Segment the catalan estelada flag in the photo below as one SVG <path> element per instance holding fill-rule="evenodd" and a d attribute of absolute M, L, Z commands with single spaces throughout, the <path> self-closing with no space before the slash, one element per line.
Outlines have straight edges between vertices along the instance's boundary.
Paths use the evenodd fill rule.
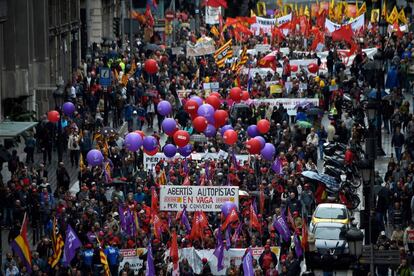
<path fill-rule="evenodd" d="M 59 228 L 57 224 L 57 220 L 54 216 L 53 224 L 52 241 L 53 255 L 49 258 L 48 262 L 51 267 L 53 268 L 57 265 L 61 258 L 64 246 L 64 241 L 60 232 L 59 233 Z"/>
<path fill-rule="evenodd" d="M 31 265 L 32 261 L 31 252 L 28 240 L 27 239 L 27 229 L 28 219 L 26 213 L 25 213 L 20 233 L 11 243 L 10 245 L 15 253 L 18 255 L 26 267 L 28 272 L 31 273 Z"/>
<path fill-rule="evenodd" d="M 230 40 L 227 42 L 218 49 L 215 51 L 214 56 L 216 63 L 219 68 L 222 68 L 226 65 L 225 64 L 226 59 L 231 58 L 233 55 L 232 44 L 232 40 Z"/>

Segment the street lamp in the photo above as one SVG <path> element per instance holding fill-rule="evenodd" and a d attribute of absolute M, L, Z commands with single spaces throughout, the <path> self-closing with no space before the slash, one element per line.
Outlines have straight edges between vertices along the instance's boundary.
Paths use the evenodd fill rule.
<path fill-rule="evenodd" d="M 377 156 L 385 156 L 385 152 L 382 148 L 381 122 L 381 114 L 380 110 L 381 106 L 381 90 L 377 88 L 376 93 L 376 99 L 369 99 L 366 107 L 366 111 L 368 119 L 369 127 L 369 132 L 374 142 L 371 146 L 372 146 L 374 150 L 372 153 L 375 155 L 368 157 L 371 158 L 376 159 Z M 366 139 L 369 140 L 370 138 Z M 368 148 L 368 143 L 367 146 Z"/>
<path fill-rule="evenodd" d="M 386 35 L 387 29 L 388 24 L 387 23 L 385 19 L 381 16 L 381 18 L 378 24 L 379 30 L 380 35 L 383 37 Z"/>

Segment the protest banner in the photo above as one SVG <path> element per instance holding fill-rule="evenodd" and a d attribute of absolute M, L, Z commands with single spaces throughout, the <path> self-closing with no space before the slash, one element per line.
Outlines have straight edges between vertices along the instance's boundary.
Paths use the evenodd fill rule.
<path fill-rule="evenodd" d="M 271 46 L 270 44 L 257 44 L 254 49 L 255 49 L 257 53 L 265 53 L 270 52 Z"/>
<path fill-rule="evenodd" d="M 203 250 L 197 250 L 193 248 L 184 248 L 179 250 L 180 261 L 184 258 L 188 260 L 190 265 L 193 269 L 195 274 L 201 274 L 203 266 L 202 259 L 206 258 L 209 264 L 211 271 L 213 275 L 226 275 L 226 268 L 230 266 L 230 261 L 233 259 L 237 268 L 242 263 L 242 259 L 246 251 L 246 248 L 231 248 L 228 250 L 224 250 L 224 256 L 223 261 L 224 269 L 217 271 L 217 258 L 213 254 L 215 249 Z M 261 254 L 263 253 L 264 249 L 263 247 L 253 247 L 252 250 L 252 254 L 254 259 L 259 260 Z M 271 251 L 277 256 L 278 260 L 280 256 L 280 247 L 270 247 Z"/>
<path fill-rule="evenodd" d="M 217 91 L 219 88 L 219 82 L 213 82 L 209 83 L 203 83 L 203 88 L 204 90 L 208 90 Z"/>
<path fill-rule="evenodd" d="M 161 152 L 159 152 L 152 156 L 145 154 L 144 153 L 143 163 L 145 172 L 146 171 L 153 171 L 157 163 L 164 160 L 172 160 L 179 159 L 179 158 L 183 159 L 183 157 L 177 153 L 174 158 L 168 158 Z M 228 153 L 224 151 L 220 151 L 219 153 L 192 153 L 191 156 L 191 160 L 208 160 L 206 159 L 214 160 L 225 159 L 228 157 Z M 241 163 L 248 160 L 248 155 L 236 155 L 236 159 Z"/>
<path fill-rule="evenodd" d="M 203 37 L 199 39 L 198 40 L 196 44 L 192 44 L 189 42 L 187 42 L 187 56 L 190 57 L 200 56 L 207 55 L 211 54 L 215 52 L 215 49 L 214 40 L 208 37 Z"/>
<path fill-rule="evenodd" d="M 259 35 L 261 31 L 264 33 L 270 33 L 275 25 L 280 25 L 284 23 L 288 22 L 292 20 L 292 15 L 290 12 L 290 14 L 277 18 L 266 18 L 258 16 L 256 16 L 256 23 L 251 24 L 250 29 L 255 35 Z"/>
<path fill-rule="evenodd" d="M 120 254 L 123 258 L 120 262 L 120 269 L 124 267 L 125 263 L 127 263 L 128 261 L 131 270 L 134 271 L 134 275 L 138 274 L 140 269 L 143 267 L 144 261 L 145 260 L 138 258 L 141 256 L 146 253 L 147 249 L 145 248 L 138 248 L 134 249 L 122 249 L 120 250 Z"/>
<path fill-rule="evenodd" d="M 342 24 L 339 24 L 335 23 L 328 19 L 325 20 L 325 29 L 330 33 L 334 32 L 335 31 L 342 27 L 340 26 L 350 25 L 353 31 L 355 32 L 359 30 L 364 27 L 365 19 L 365 13 L 356 18 L 347 22 L 347 23 L 340 25 Z"/>
<path fill-rule="evenodd" d="M 182 211 L 186 205 L 188 211 L 220 212 L 223 204 L 228 201 L 235 203 L 238 209 L 239 201 L 239 188 L 236 186 L 184 186 L 162 185 L 160 188 L 160 196 L 159 205 L 161 211 Z"/>
<path fill-rule="evenodd" d="M 278 104 L 283 104 L 284 108 L 286 108 L 289 116 L 295 116 L 297 113 L 297 106 L 300 104 L 306 103 L 310 103 L 314 105 L 315 106 L 319 106 L 319 100 L 316 98 L 278 98 L 274 99 L 255 99 L 250 102 L 257 106 L 263 103 L 268 103 L 272 106 L 277 107 L 280 105 Z"/>

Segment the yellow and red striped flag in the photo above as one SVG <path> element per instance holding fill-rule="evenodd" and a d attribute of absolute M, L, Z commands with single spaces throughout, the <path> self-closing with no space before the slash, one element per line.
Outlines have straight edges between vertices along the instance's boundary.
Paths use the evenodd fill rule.
<path fill-rule="evenodd" d="M 226 59 L 231 58 L 233 55 L 232 44 L 232 40 L 230 40 L 228 41 L 218 49 L 215 51 L 214 56 L 216 63 L 219 68 L 223 68 L 225 65 L 225 63 Z"/>
<path fill-rule="evenodd" d="M 48 261 L 49 265 L 53 268 L 56 266 L 60 259 L 61 258 L 64 246 L 64 241 L 61 234 L 60 234 L 58 225 L 57 224 L 57 220 L 54 216 L 53 223 L 52 242 L 53 254 L 49 259 Z"/>

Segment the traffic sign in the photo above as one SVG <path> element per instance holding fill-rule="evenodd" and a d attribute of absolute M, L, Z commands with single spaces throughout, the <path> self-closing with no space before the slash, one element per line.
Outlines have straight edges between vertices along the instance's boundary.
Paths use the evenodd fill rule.
<path fill-rule="evenodd" d="M 102 86 L 110 86 L 111 84 L 111 73 L 110 68 L 105 67 L 101 67 L 100 70 L 100 77 L 99 84 Z"/>

